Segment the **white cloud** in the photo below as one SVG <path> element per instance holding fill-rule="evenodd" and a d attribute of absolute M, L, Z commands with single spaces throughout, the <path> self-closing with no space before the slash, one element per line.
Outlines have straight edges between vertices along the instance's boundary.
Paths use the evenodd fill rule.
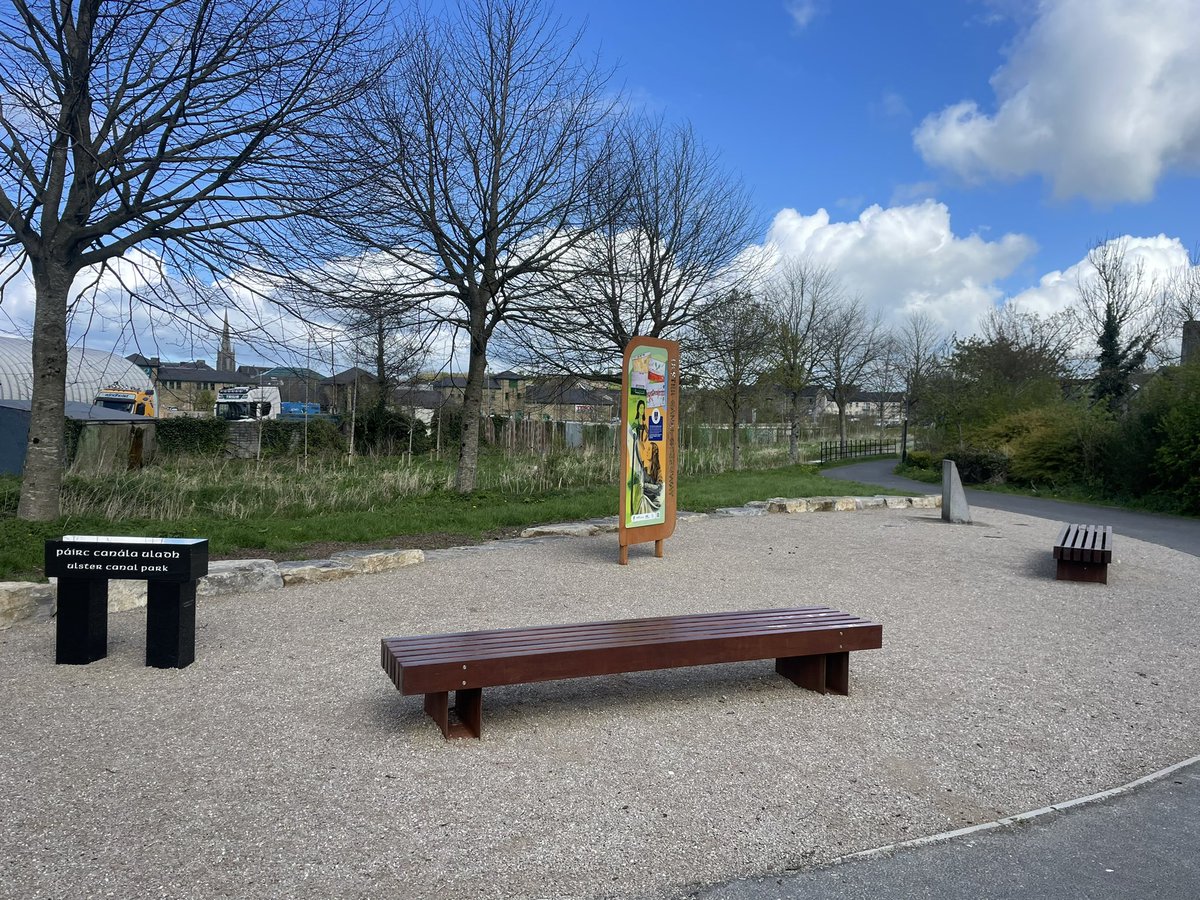
<path fill-rule="evenodd" d="M 869 308 L 882 312 L 886 323 L 896 323 L 909 311 L 924 310 L 939 320 L 948 332 L 972 333 L 981 317 L 1003 296 L 996 283 L 1007 277 L 1036 250 L 1034 242 L 1027 236 L 1011 233 L 991 242 L 976 235 L 957 237 L 951 229 L 949 211 L 944 204 L 930 200 L 918 204 L 885 208 L 870 206 L 854 221 L 833 223 L 824 208 L 809 216 L 787 208 L 777 214 L 767 236 L 780 257 L 804 257 L 835 270 L 848 293 L 860 294 Z"/>
<path fill-rule="evenodd" d="M 1200 24 L 1196 0 L 1044 0 L 1033 23 L 1018 37 L 1007 58 L 991 79 L 996 101 L 995 114 L 987 114 L 975 100 L 964 100 L 927 117 L 914 132 L 915 145 L 927 162 L 950 170 L 970 181 L 989 178 L 1010 179 L 1039 173 L 1049 180 L 1057 197 L 1081 195 L 1096 201 L 1144 201 L 1153 197 L 1156 184 L 1168 169 L 1195 170 L 1200 167 Z"/>
<path fill-rule="evenodd" d="M 1006 303 L 1024 311 L 1046 316 L 1055 314 L 1074 305 L 1077 299 L 1080 280 L 1094 279 L 1095 274 L 1086 256 L 1064 270 L 1056 270 L 1043 275 L 1037 284 L 1010 297 Z M 1130 266 L 1143 265 L 1147 281 L 1152 279 L 1160 284 L 1172 275 L 1190 264 L 1188 252 L 1179 239 L 1160 234 L 1153 237 L 1124 236 L 1111 239 L 1109 243 L 1120 243 L 1124 245 L 1126 263 Z"/>
<path fill-rule="evenodd" d="M 787 0 L 784 7 L 798 29 L 803 29 L 808 26 L 821 10 L 819 0 Z"/>

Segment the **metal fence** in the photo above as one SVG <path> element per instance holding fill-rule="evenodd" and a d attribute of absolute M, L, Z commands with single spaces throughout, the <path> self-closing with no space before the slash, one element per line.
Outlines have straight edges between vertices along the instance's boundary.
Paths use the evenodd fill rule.
<path fill-rule="evenodd" d="M 899 440 L 851 440 L 843 444 L 839 441 L 825 441 L 820 444 L 820 459 L 825 462 L 850 458 L 885 455 L 899 455 Z"/>

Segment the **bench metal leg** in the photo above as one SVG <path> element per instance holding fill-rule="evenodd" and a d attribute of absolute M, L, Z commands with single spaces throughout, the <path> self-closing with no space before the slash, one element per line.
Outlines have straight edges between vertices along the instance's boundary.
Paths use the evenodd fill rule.
<path fill-rule="evenodd" d="M 1056 580 L 1065 580 L 1096 583 L 1107 584 L 1107 573 L 1108 563 L 1089 563 L 1059 559 L 1057 561 Z"/>
<path fill-rule="evenodd" d="M 824 694 L 826 690 L 826 655 L 817 655 L 781 658 L 776 659 L 776 672 L 790 680 L 798 686 Z"/>
<path fill-rule="evenodd" d="M 462 689 L 455 692 L 454 711 L 459 721 L 450 721 L 449 692 L 433 692 L 424 694 L 424 711 L 433 719 L 446 739 L 471 737 L 476 738 L 481 737 L 482 725 L 482 689 Z"/>

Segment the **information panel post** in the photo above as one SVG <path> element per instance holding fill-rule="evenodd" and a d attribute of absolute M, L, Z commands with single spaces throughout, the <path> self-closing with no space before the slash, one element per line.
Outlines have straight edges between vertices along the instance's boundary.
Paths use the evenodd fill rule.
<path fill-rule="evenodd" d="M 624 356 L 621 401 L 621 486 L 619 508 L 619 563 L 627 565 L 629 544 L 654 541 L 656 557 L 663 557 L 663 542 L 673 533 L 675 525 L 678 459 L 679 389 L 679 346 L 678 342 L 646 337 L 634 337 L 626 348 Z"/>
<path fill-rule="evenodd" d="M 45 544 L 45 574 L 58 579 L 58 601 L 56 641 L 56 663 L 84 665 L 107 656 L 107 609 L 108 579 L 147 580 L 147 625 L 146 666 L 161 668 L 183 668 L 194 661 L 196 582 L 208 572 L 208 539 L 120 537 L 71 535 Z"/>

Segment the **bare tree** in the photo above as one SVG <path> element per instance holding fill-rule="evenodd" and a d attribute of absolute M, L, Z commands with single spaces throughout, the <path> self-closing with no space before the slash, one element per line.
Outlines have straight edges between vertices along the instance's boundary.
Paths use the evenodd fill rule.
<path fill-rule="evenodd" d="M 1166 335 L 1167 309 L 1162 292 L 1142 260 L 1129 259 L 1126 240 L 1098 241 L 1089 251 L 1087 259 L 1090 272 L 1080 275 L 1077 285 L 1079 304 L 1074 308 L 1080 327 L 1094 338 L 1098 348 L 1094 395 L 1116 409 L 1129 393 L 1131 376 L 1142 369 L 1151 357 L 1165 355 L 1163 342 Z"/>
<path fill-rule="evenodd" d="M 922 383 L 934 368 L 945 349 L 946 338 L 936 319 L 928 311 L 918 309 L 910 312 L 901 323 L 895 335 L 905 398 L 905 421 L 909 418 L 912 408 L 919 400 Z"/>
<path fill-rule="evenodd" d="M 840 443 L 844 449 L 847 439 L 847 407 L 863 383 L 865 375 L 878 357 L 882 338 L 882 326 L 880 314 L 867 311 L 860 297 L 841 297 L 830 309 L 822 324 L 820 341 L 823 351 L 818 370 L 838 409 Z"/>
<path fill-rule="evenodd" d="M 208 272 L 264 265 L 286 222 L 308 209 L 296 206 L 294 184 L 305 180 L 326 116 L 361 95 L 378 66 L 369 56 L 373 21 L 356 0 L 332 0 L 324 5 L 288 0 L 170 0 L 153 4 L 125 0 L 13 0 L 0 18 L 0 252 L 16 251 L 6 259 L 7 283 L 27 265 L 36 293 L 33 345 L 34 382 L 28 443 L 18 516 L 45 521 L 59 515 L 64 446 L 64 400 L 69 306 L 80 301 L 77 280 L 98 282 L 106 272 L 117 274 L 138 250 L 161 287 L 152 301 L 171 307 L 173 286 Z"/>
<path fill-rule="evenodd" d="M 545 290 L 546 276 L 583 236 L 579 227 L 586 188 L 602 154 L 597 153 L 613 101 L 605 92 L 606 78 L 595 63 L 579 58 L 579 33 L 568 33 L 544 0 L 460 0 L 442 17 L 416 12 L 407 26 L 403 59 L 388 86 L 352 113 L 357 169 L 370 173 L 368 190 L 355 195 L 354 221 L 340 221 L 360 246 L 390 255 L 409 275 L 408 291 L 421 293 L 431 315 L 466 335 L 469 354 L 456 482 L 459 492 L 473 491 L 476 481 L 480 417 L 490 342 L 497 328 L 520 312 L 532 295 Z"/>
<path fill-rule="evenodd" d="M 773 357 L 768 379 L 782 393 L 787 404 L 787 420 L 789 424 L 789 460 L 794 464 L 799 461 L 799 428 L 803 413 L 803 392 L 815 383 L 815 370 L 822 353 L 820 342 L 824 318 L 840 296 L 841 288 L 831 269 L 808 260 L 792 258 L 783 262 L 765 282 L 762 291 L 763 300 L 770 311 L 774 326 L 770 344 Z"/>
<path fill-rule="evenodd" d="M 739 180 L 722 168 L 715 153 L 703 145 L 689 125 L 670 125 L 661 120 L 633 119 L 622 121 L 603 164 L 589 184 L 584 236 L 564 259 L 557 291 L 547 294 L 513 333 L 513 342 L 529 365 L 579 373 L 617 366 L 632 336 L 677 337 L 705 311 L 725 301 L 747 285 L 753 269 L 738 257 L 757 235 L 751 202 Z"/>
<path fill-rule="evenodd" d="M 895 396 L 900 395 L 904 371 L 904 361 L 902 349 L 898 334 L 888 329 L 881 329 L 874 358 L 864 373 L 863 382 L 874 396 L 873 400 L 875 419 L 881 438 L 887 423 L 887 411 Z"/>
<path fill-rule="evenodd" d="M 1178 330 L 1187 321 L 1200 321 L 1200 250 L 1194 249 L 1190 255 L 1188 263 L 1175 270 L 1166 278 L 1164 286 L 1164 297 L 1171 329 Z"/>
<path fill-rule="evenodd" d="M 697 339 L 693 346 L 702 348 L 703 358 L 700 368 L 715 395 L 719 398 L 731 417 L 731 463 L 734 470 L 741 469 L 739 430 L 746 404 L 772 360 L 771 341 L 774 329 L 770 312 L 764 304 L 745 292 L 733 291 L 726 301 L 712 306 L 709 313 L 695 321 Z"/>
<path fill-rule="evenodd" d="M 991 309 L 981 324 L 980 331 L 984 344 L 1003 345 L 1011 352 L 1013 359 L 1019 361 L 1020 375 L 1027 380 L 1039 378 L 1064 378 L 1073 371 L 1078 341 L 1078 319 L 1067 310 L 1045 316 L 1008 305 Z"/>

